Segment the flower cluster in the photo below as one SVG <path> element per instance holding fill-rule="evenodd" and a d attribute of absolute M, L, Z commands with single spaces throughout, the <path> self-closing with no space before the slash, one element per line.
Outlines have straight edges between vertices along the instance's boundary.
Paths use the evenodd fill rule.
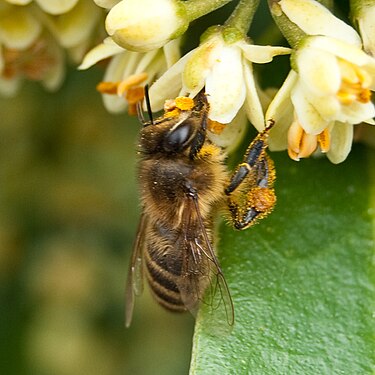
<path fill-rule="evenodd" d="M 337 18 L 320 4 L 312 0 L 282 0 L 273 4 L 274 17 L 286 16 L 288 25 L 285 25 L 285 19 L 280 20 L 282 30 L 292 23 L 300 30 L 301 36 L 297 42 L 291 40 L 291 44 L 296 44 L 291 60 L 292 70 L 267 110 L 266 118 L 275 120 L 277 124 L 272 131 L 270 142 L 271 149 L 279 150 L 287 148 L 291 158 L 295 160 L 311 155 L 318 147 L 334 163 L 340 163 L 346 158 L 351 148 L 353 137 L 353 125 L 365 122 L 374 124 L 375 108 L 371 100 L 371 91 L 375 90 L 375 59 L 362 50 L 361 38 L 354 29 Z"/>
<path fill-rule="evenodd" d="M 58 88 L 63 80 L 65 69 L 65 49 L 74 61 L 79 61 L 91 43 L 94 29 L 99 23 L 101 11 L 89 0 L 0 0 L 0 92 L 5 95 L 12 95 L 17 91 L 23 78 L 39 81 L 48 89 L 53 90 Z"/>
<path fill-rule="evenodd" d="M 372 125 L 375 109 L 370 97 L 375 85 L 375 60 L 372 56 L 374 52 L 375 24 L 370 16 L 375 12 L 375 6 L 363 1 L 352 1 L 352 12 L 359 29 L 360 35 L 350 26 L 337 18 L 326 8 L 315 0 L 269 0 L 271 14 L 292 48 L 254 45 L 246 35 L 259 1 L 250 0 L 239 3 L 224 25 L 209 28 L 202 36 L 200 45 L 180 58 L 178 51 L 179 38 L 187 29 L 191 21 L 211 11 L 216 7 L 224 5 L 228 1 L 208 2 L 204 6 L 198 1 L 185 2 L 178 0 L 95 0 L 96 4 L 108 10 L 105 25 L 109 37 L 86 56 L 80 68 L 84 69 L 105 58 L 112 57 L 99 90 L 103 92 L 105 104 L 110 111 L 121 111 L 128 107 L 130 112 L 134 111 L 134 104 L 143 94 L 140 88 L 146 83 L 150 85 L 150 98 L 154 110 L 162 109 L 165 100 L 181 95 L 193 97 L 204 88 L 210 105 L 209 115 L 211 138 L 222 147 L 230 149 L 236 145 L 244 131 L 247 117 L 257 130 L 261 132 L 266 121 L 274 121 L 275 125 L 270 133 L 270 148 L 274 150 L 287 149 L 291 158 L 295 160 L 309 156 L 318 150 L 326 154 L 333 163 L 343 162 L 350 151 L 353 138 L 353 125 L 366 122 Z M 261 98 L 264 96 L 253 73 L 253 65 L 271 62 L 274 56 L 291 53 L 291 72 L 265 111 Z"/>
<path fill-rule="evenodd" d="M 237 145 L 249 120 L 259 132 L 263 130 L 266 122 L 271 121 L 276 124 L 270 133 L 270 150 L 287 150 L 290 157 L 296 161 L 322 151 L 334 164 L 344 161 L 350 151 L 353 139 L 354 125 L 363 123 L 374 124 L 375 108 L 371 98 L 375 85 L 375 3 L 367 0 L 351 0 L 351 16 L 358 30 L 338 18 L 317 0 L 268 0 L 270 11 L 278 27 L 292 48 L 255 45 L 247 35 L 260 0 L 241 0 L 224 24 L 208 28 L 201 37 L 199 46 L 181 56 L 180 47 L 191 22 L 227 4 L 230 0 L 33 0 L 0 0 L 0 40 L 2 44 L 0 90 L 11 92 L 16 89 L 20 77 L 39 80 L 49 88 L 56 88 L 61 81 L 63 73 L 63 49 L 67 50 L 75 59 L 82 61 L 79 69 L 86 69 L 102 60 L 109 60 L 103 80 L 98 86 L 107 109 L 112 112 L 128 111 L 134 115 L 136 103 L 144 97 L 144 85 L 150 86 L 149 92 L 153 110 L 162 110 L 165 100 L 179 96 L 193 97 L 204 88 L 210 105 L 209 116 L 209 134 L 214 142 L 229 150 Z M 271 101 L 262 90 L 254 73 L 254 64 L 270 63 L 275 56 L 290 54 L 291 71 Z M 102 42 L 87 53 L 101 14 L 106 14 L 104 26 L 108 35 Z"/>

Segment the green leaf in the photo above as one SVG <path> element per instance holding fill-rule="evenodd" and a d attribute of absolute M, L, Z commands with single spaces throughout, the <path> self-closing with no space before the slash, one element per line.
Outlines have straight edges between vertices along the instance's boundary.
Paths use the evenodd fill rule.
<path fill-rule="evenodd" d="M 220 261 L 231 292 L 235 308 L 235 325 L 226 332 L 222 329 L 226 322 L 220 314 L 204 306 L 201 310 L 196 322 L 190 375 L 237 374 L 373 374 L 375 367 L 374 310 L 375 290 L 374 267 L 374 208 L 375 154 L 362 146 L 355 149 L 344 164 L 334 165 L 323 159 L 308 159 L 297 163 L 289 160 L 285 154 L 273 154 L 277 172 L 277 205 L 273 213 L 254 227 L 242 232 L 233 231 L 229 226 L 222 227 L 219 246 Z"/>

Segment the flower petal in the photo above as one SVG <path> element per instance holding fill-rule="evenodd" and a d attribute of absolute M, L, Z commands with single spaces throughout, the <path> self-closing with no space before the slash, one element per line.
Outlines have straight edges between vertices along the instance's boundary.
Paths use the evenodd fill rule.
<path fill-rule="evenodd" d="M 336 122 L 332 128 L 331 133 L 331 142 L 330 149 L 327 153 L 327 157 L 332 163 L 337 164 L 343 162 L 346 158 L 351 150 L 353 137 L 353 125 L 348 124 L 340 122 Z"/>
<path fill-rule="evenodd" d="M 258 94 L 254 78 L 251 64 L 243 60 L 243 65 L 244 79 L 246 87 L 246 95 L 245 106 L 248 118 L 254 127 L 260 132 L 264 129 L 264 117 L 263 110 Z"/>
<path fill-rule="evenodd" d="M 69 11 L 77 4 L 78 0 L 35 0 L 42 9 L 46 12 L 53 15 L 59 15 L 65 13 Z"/>
<path fill-rule="evenodd" d="M 184 56 L 175 64 L 170 68 L 150 87 L 149 92 L 150 98 L 152 105 L 153 110 L 158 111 L 163 109 L 165 99 L 175 98 L 177 96 L 181 89 L 182 84 L 181 79 L 182 72 L 184 68 L 186 63 L 191 56 L 194 50 Z"/>
<path fill-rule="evenodd" d="M 375 25 L 374 21 L 375 17 L 375 6 L 373 5 L 371 6 L 364 6 L 363 10 L 357 20 L 365 51 L 375 57 Z"/>
<path fill-rule="evenodd" d="M 24 5 L 28 4 L 33 0 L 5 0 L 9 3 L 17 5 Z"/>
<path fill-rule="evenodd" d="M 161 0 L 157 1 L 151 0 L 122 0 L 113 7 L 109 12 L 106 18 L 105 25 L 108 34 L 113 37 L 116 43 L 127 49 L 140 52 L 144 52 L 164 46 L 169 41 L 180 35 L 185 31 L 188 26 L 188 21 L 179 7 L 179 2 L 172 0 Z"/>
<path fill-rule="evenodd" d="M 322 132 L 328 125 L 328 121 L 322 118 L 322 117 L 318 111 L 309 101 L 306 96 L 304 91 L 298 82 L 292 91 L 291 97 L 299 123 L 302 126 L 306 133 L 316 135 Z"/>
<path fill-rule="evenodd" d="M 205 86 L 208 97 L 208 101 L 210 104 L 209 119 L 225 124 L 231 122 L 243 104 L 246 96 L 246 87 L 243 78 L 243 69 L 240 49 L 234 46 L 221 48 L 220 57 L 212 66 L 211 71 L 207 77 Z"/>
<path fill-rule="evenodd" d="M 321 96 L 324 95 L 335 95 L 340 88 L 341 80 L 341 73 L 335 56 L 331 53 L 312 48 L 301 48 L 296 53 L 295 57 L 300 78 L 311 92 L 315 95 Z"/>
<path fill-rule="evenodd" d="M 281 55 L 290 54 L 292 49 L 284 47 L 262 46 L 249 44 L 243 41 L 240 42 L 236 43 L 242 50 L 245 57 L 250 61 L 254 63 L 266 63 L 271 62 L 274 56 Z"/>
<path fill-rule="evenodd" d="M 135 57 L 130 53 L 125 53 L 123 54 L 117 55 L 112 58 L 108 66 L 105 74 L 103 80 L 106 81 L 117 82 L 122 80 L 125 76 L 127 66 L 132 65 L 130 60 Z M 115 95 L 102 94 L 104 104 L 108 111 L 112 113 L 118 113 L 124 111 L 127 107 L 127 102 L 123 97 L 119 97 Z"/>
<path fill-rule="evenodd" d="M 42 83 L 44 87 L 48 90 L 53 91 L 59 89 L 63 81 L 65 74 L 65 63 L 63 51 L 54 41 L 51 41 L 48 50 L 53 58 L 54 62 L 48 71 L 43 78 Z"/>
<path fill-rule="evenodd" d="M 98 20 L 101 13 L 100 9 L 90 2 L 84 1 L 80 1 L 72 10 L 52 19 L 52 23 L 55 34 L 63 47 L 68 48 L 74 47 L 82 43 L 89 38 Z"/>
<path fill-rule="evenodd" d="M 191 57 L 187 62 L 183 72 L 183 83 L 185 88 L 190 92 L 193 97 L 201 90 L 205 83 L 205 81 L 213 65 L 216 61 L 220 61 L 220 56 L 222 48 L 224 48 L 224 44 L 222 38 L 214 37 L 202 44 L 197 48 L 190 53 L 192 53 Z"/>
<path fill-rule="evenodd" d="M 41 30 L 41 25 L 26 8 L 20 7 L 11 7 L 8 11 L 1 14 L 0 23 L 0 40 L 6 47 L 14 49 L 25 49 L 31 46 L 36 40 L 40 34 Z"/>
<path fill-rule="evenodd" d="M 85 56 L 81 64 L 78 69 L 82 70 L 87 69 L 95 64 L 99 61 L 115 55 L 121 53 L 127 53 L 124 49 L 113 42 L 104 42 L 98 45 L 88 52 Z M 106 38 L 111 39 L 112 38 Z"/>
<path fill-rule="evenodd" d="M 310 0 L 281 0 L 279 3 L 285 15 L 294 23 L 308 35 L 327 35 L 347 42 L 357 46 L 361 46 L 361 41 L 359 36 L 353 28 L 333 15 L 328 9 L 316 1 Z"/>
<path fill-rule="evenodd" d="M 336 118 L 338 121 L 345 122 L 352 124 L 358 124 L 364 121 L 366 121 L 374 117 L 375 117 L 375 108 L 373 102 L 361 103 L 356 101 L 349 105 L 343 105 L 341 111 Z"/>
<path fill-rule="evenodd" d="M 336 120 L 338 115 L 342 109 L 341 105 L 335 96 L 330 96 L 328 95 L 324 96 L 320 96 L 310 95 L 308 97 L 310 102 L 312 106 L 318 110 L 322 118 L 323 118 L 327 121 L 332 121 Z"/>
<path fill-rule="evenodd" d="M 290 113 L 292 104 L 290 98 L 291 92 L 293 88 L 296 84 L 298 80 L 298 76 L 295 71 L 291 70 L 288 75 L 281 87 L 278 91 L 273 99 L 270 104 L 266 112 L 265 118 L 267 122 L 271 120 L 278 122 L 281 116 L 284 116 L 285 112 Z M 272 128 L 271 132 L 274 130 Z"/>
<path fill-rule="evenodd" d="M 0 94 L 6 97 L 13 97 L 16 95 L 20 88 L 22 83 L 20 77 L 16 77 L 11 79 L 6 79 L 0 76 Z"/>
<path fill-rule="evenodd" d="M 163 45 L 163 50 L 168 68 L 169 68 L 174 64 L 181 58 L 181 54 L 180 49 L 181 40 L 182 39 L 179 38 L 172 40 L 169 42 L 164 46 Z"/>
<path fill-rule="evenodd" d="M 110 9 L 117 4 L 121 0 L 92 0 L 99 6 L 108 9 Z"/>
<path fill-rule="evenodd" d="M 304 46 L 325 51 L 359 66 L 368 66 L 375 71 L 375 59 L 369 55 L 364 52 L 361 48 L 355 45 L 350 44 L 340 40 L 328 37 L 322 36 L 309 37 L 304 45 Z"/>

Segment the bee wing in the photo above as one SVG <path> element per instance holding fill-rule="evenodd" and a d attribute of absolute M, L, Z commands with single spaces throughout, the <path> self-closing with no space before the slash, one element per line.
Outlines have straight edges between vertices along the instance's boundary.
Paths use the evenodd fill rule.
<path fill-rule="evenodd" d="M 234 309 L 228 286 L 215 253 L 200 212 L 198 197 L 199 196 L 195 195 L 187 200 L 187 204 L 182 215 L 182 230 L 177 243 L 183 255 L 181 277 L 178 285 L 182 299 L 186 307 L 194 313 L 201 302 L 206 303 L 216 309 L 222 302 L 224 306 L 227 320 L 229 325 L 233 325 L 234 319 Z M 204 297 L 208 296 L 208 300 Z"/>
<path fill-rule="evenodd" d="M 125 323 L 126 327 L 130 327 L 134 307 L 135 297 L 141 294 L 143 290 L 143 251 L 144 247 L 145 231 L 147 227 L 147 218 L 145 214 L 146 213 L 142 213 L 138 227 L 135 242 L 133 246 L 132 254 L 127 277 L 125 292 Z"/>

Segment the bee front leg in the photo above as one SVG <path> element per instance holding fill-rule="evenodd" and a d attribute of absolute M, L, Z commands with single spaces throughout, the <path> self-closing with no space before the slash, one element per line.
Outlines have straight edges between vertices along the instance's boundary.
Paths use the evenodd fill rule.
<path fill-rule="evenodd" d="M 269 130 L 272 126 L 269 126 L 253 140 L 246 152 L 243 162 L 239 164 L 231 178 L 229 184 L 225 190 L 225 192 L 228 197 L 228 206 L 235 229 L 245 229 L 267 215 L 271 212 L 276 202 L 276 197 L 273 186 L 276 177 L 273 162 L 267 154 L 266 150 L 268 146 L 267 140 Z"/>

